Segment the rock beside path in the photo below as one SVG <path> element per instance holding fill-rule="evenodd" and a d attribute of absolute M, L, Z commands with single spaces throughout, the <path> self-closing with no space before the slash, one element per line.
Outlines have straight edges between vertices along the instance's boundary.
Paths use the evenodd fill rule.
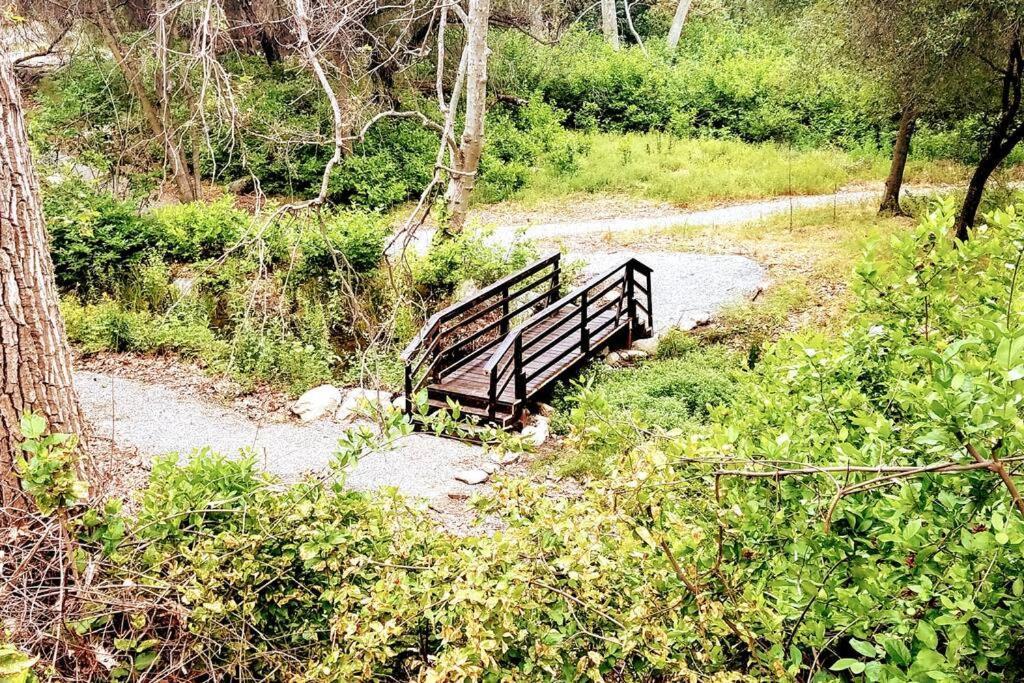
<path fill-rule="evenodd" d="M 337 410 L 342 400 L 341 392 L 336 387 L 329 385 L 322 385 L 304 392 L 289 409 L 304 422 L 314 421 Z"/>

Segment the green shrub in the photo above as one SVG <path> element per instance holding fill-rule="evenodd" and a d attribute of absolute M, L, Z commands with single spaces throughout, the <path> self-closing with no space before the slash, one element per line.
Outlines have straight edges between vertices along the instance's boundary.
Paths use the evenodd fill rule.
<path fill-rule="evenodd" d="M 159 232 L 153 220 L 141 214 L 132 203 L 119 200 L 83 181 L 67 180 L 58 184 L 44 186 L 43 199 L 57 284 L 62 290 L 79 292 L 84 296 L 93 296 L 103 291 L 108 291 L 149 255 L 159 252 Z"/>
<path fill-rule="evenodd" d="M 263 324 L 250 320 L 242 320 L 236 327 L 232 341 L 230 357 L 224 367 L 245 384 L 260 381 L 284 388 L 293 394 L 299 394 L 312 387 L 328 382 L 332 379 L 332 367 L 336 360 L 334 353 L 322 343 L 315 341 L 305 341 L 292 331 L 281 331 L 279 326 Z"/>
<path fill-rule="evenodd" d="M 197 202 L 175 205 L 164 205 L 156 208 L 150 213 L 158 228 L 164 248 L 169 257 L 178 261 L 191 263 L 199 260 L 219 257 L 239 240 L 249 225 L 251 218 L 245 211 L 235 208 L 233 198 L 226 195 L 212 202 Z"/>
<path fill-rule="evenodd" d="M 536 250 L 533 244 L 517 237 L 511 246 L 498 245 L 488 239 L 489 232 L 468 230 L 451 239 L 436 238 L 426 255 L 415 262 L 413 270 L 416 283 L 438 294 L 450 294 L 458 286 L 467 282 L 480 286 L 486 286 L 506 275 L 522 268 L 537 257 Z"/>
<path fill-rule="evenodd" d="M 77 345 L 85 354 L 105 351 L 147 353 L 176 353 L 186 358 L 196 359 L 208 364 L 218 362 L 227 353 L 227 345 L 215 335 L 202 308 L 191 302 L 184 302 L 169 313 L 161 314 L 126 309 L 120 303 L 107 299 L 94 303 L 82 303 L 72 295 L 62 298 L 61 309 L 69 340 Z"/>
<path fill-rule="evenodd" d="M 385 244 L 391 229 L 379 214 L 356 211 L 336 211 L 325 216 L 320 220 L 313 218 L 303 223 L 299 229 L 298 243 L 302 256 L 302 264 L 299 277 L 323 277 L 336 272 L 345 272 L 349 269 L 356 273 L 365 273 L 377 267 L 382 260 Z"/>

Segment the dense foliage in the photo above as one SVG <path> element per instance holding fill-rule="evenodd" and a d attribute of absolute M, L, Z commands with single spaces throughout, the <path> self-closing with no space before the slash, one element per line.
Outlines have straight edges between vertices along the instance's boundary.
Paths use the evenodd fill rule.
<path fill-rule="evenodd" d="M 1013 211 L 994 213 L 972 242 L 958 246 L 949 239 L 949 207 L 941 207 L 912 232 L 895 240 L 890 261 L 867 256 L 857 269 L 855 315 L 840 338 L 800 334 L 775 344 L 707 423 L 684 435 L 640 432 L 614 464 L 610 478 L 592 480 L 574 497 L 519 480 L 501 483 L 482 509 L 503 519 L 505 530 L 490 536 L 461 538 L 434 531 L 421 512 L 393 495 L 367 496 L 345 490 L 343 470 L 336 482 L 311 481 L 283 487 L 257 471 L 252 458 L 231 461 L 206 453 L 193 454 L 188 465 L 160 462 L 134 519 L 113 508 L 86 511 L 62 498 L 77 522 L 83 562 L 101 559 L 110 586 L 147 586 L 146 612 L 87 603 L 74 628 L 82 639 L 107 646 L 123 675 L 180 666 L 228 675 L 341 681 L 391 677 L 430 680 L 687 680 L 693 678 L 819 680 L 1011 680 L 1020 674 L 1020 624 L 1024 622 L 1024 518 L 995 469 L 1020 467 L 1024 331 L 1016 280 L 1024 248 L 1024 221 Z M 375 448 L 372 436 L 355 432 L 342 441 L 338 465 Z M 33 496 L 66 490 L 66 474 L 47 479 L 42 470 L 33 479 Z M 60 439 L 51 443 L 55 473 L 67 473 Z M 633 430 L 628 421 L 611 421 L 605 430 Z M 388 433 L 407 431 L 395 415 Z"/>

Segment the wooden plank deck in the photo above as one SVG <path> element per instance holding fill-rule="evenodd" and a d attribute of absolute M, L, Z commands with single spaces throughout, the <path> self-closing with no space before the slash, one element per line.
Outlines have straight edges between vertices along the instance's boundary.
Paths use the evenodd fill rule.
<path fill-rule="evenodd" d="M 525 365 L 528 376 L 553 361 L 551 366 L 527 382 L 526 393 L 528 399 L 543 391 L 567 369 L 582 359 L 584 355 L 581 350 L 581 330 L 577 330 Z M 489 354 L 484 354 L 428 386 L 432 393 L 451 395 L 456 400 L 460 397 L 487 401 L 489 389 L 489 377 L 485 367 L 490 359 Z M 587 329 L 593 334 L 589 346 L 596 351 L 628 321 L 624 314 L 618 315 L 622 321 L 619 326 L 607 324 L 616 316 L 616 311 L 609 310 L 591 319 Z M 574 312 L 559 313 L 524 333 L 524 344 L 541 337 L 570 317 L 579 317 Z M 510 406 L 515 403 L 515 385 L 510 381 L 498 397 L 498 402 Z M 565 321 L 563 327 L 555 331 L 556 336 L 568 330 L 574 323 Z M 525 355 L 530 355 L 535 349 L 529 349 Z"/>
<path fill-rule="evenodd" d="M 553 254 L 495 283 L 478 293 L 433 315 L 402 355 L 405 365 L 406 412 L 413 416 L 413 397 L 425 388 L 429 410 L 446 410 L 451 401 L 461 404 L 463 411 L 490 423 L 509 428 L 519 424 L 529 405 L 559 380 L 567 377 L 605 348 L 619 348 L 652 333 L 650 268 L 633 258 L 560 297 L 560 255 Z"/>

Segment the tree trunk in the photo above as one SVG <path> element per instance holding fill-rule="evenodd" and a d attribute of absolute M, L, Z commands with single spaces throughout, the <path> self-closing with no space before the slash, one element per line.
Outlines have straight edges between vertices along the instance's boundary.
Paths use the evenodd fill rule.
<path fill-rule="evenodd" d="M 988 144 L 969 183 L 964 202 L 957 216 L 953 229 L 956 239 L 963 241 L 969 240 L 969 229 L 974 226 L 986 183 L 993 172 L 1024 138 L 1024 122 L 1020 117 L 1022 113 L 1022 86 L 1024 82 L 1024 55 L 1019 34 L 1015 34 L 1010 42 L 1006 69 L 1002 73 L 1001 112 L 991 132 Z"/>
<path fill-rule="evenodd" d="M 163 142 L 167 159 L 170 163 L 173 178 L 182 201 L 187 202 L 195 201 L 198 197 L 197 191 L 193 186 L 186 158 L 180 146 L 173 137 L 172 132 L 163 125 L 159 112 L 147 93 L 137 68 L 129 62 L 115 34 L 115 29 L 112 23 L 112 17 L 106 16 L 101 12 L 98 21 L 100 30 L 105 43 L 110 50 L 118 67 L 140 105 L 144 116 L 154 136 Z"/>
<path fill-rule="evenodd" d="M 679 0 L 674 17 L 669 30 L 667 38 L 667 45 L 670 51 L 674 52 L 678 45 L 682 31 L 692 4 L 692 0 Z"/>
<path fill-rule="evenodd" d="M 53 430 L 84 436 L 84 422 L 73 386 L 71 359 L 60 312 L 38 188 L 24 123 L 23 110 L 13 68 L 6 56 L 0 56 L 0 302 L 0 406 L 0 500 L 5 505 L 25 504 L 12 464 L 20 437 L 20 417 L 24 411 L 34 411 L 45 417 Z"/>
<path fill-rule="evenodd" d="M 446 231 L 451 234 L 462 232 L 468 211 L 470 197 L 476 181 L 484 140 L 484 122 L 486 110 L 486 93 L 488 48 L 486 43 L 490 9 L 490 0 L 470 0 L 469 7 L 466 46 L 466 103 L 464 128 L 458 151 L 454 156 L 447 194 L 447 203 L 449 218 Z M 457 107 L 459 102 L 453 101 L 450 106 Z"/>
<path fill-rule="evenodd" d="M 619 48 L 620 44 L 619 40 L 616 4 L 615 0 L 601 0 L 602 24 L 602 29 L 606 39 L 615 51 Z"/>
<path fill-rule="evenodd" d="M 894 146 L 890 169 L 885 185 L 885 190 L 878 214 L 887 215 L 902 216 L 906 215 L 900 204 L 900 194 L 904 178 L 904 173 L 911 141 L 916 125 L 917 113 L 913 105 L 907 104 L 903 107 L 898 131 Z"/>
<path fill-rule="evenodd" d="M 955 237 L 961 241 L 969 240 L 969 229 L 974 226 L 987 181 L 1002 160 L 987 153 L 980 161 L 973 174 L 969 183 L 963 204 L 957 216 L 954 228 Z"/>

